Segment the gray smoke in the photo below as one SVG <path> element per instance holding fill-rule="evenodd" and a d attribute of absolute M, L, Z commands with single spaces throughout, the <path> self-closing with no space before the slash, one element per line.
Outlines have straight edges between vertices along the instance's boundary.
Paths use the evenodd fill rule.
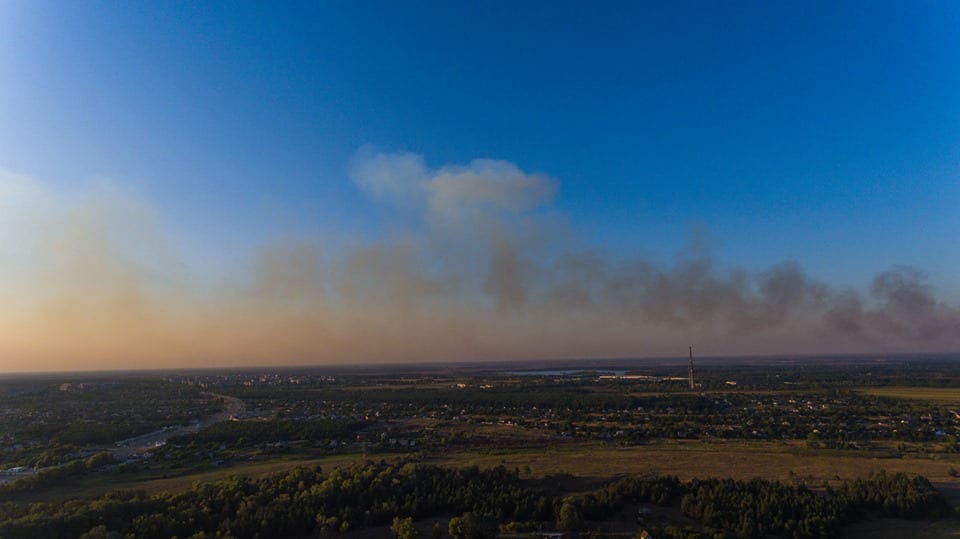
<path fill-rule="evenodd" d="M 101 184 L 69 197 L 29 178 L 0 172 L 0 356 L 9 370 L 123 368 L 156 366 L 373 361 L 425 361 L 674 354 L 700 341 L 710 353 L 796 353 L 960 350 L 960 310 L 939 300 L 922 271 L 902 266 L 885 271 L 858 290 L 836 289 L 806 274 L 797 262 L 787 261 L 759 270 L 719 266 L 712 258 L 703 231 L 695 232 L 672 264 L 605 250 L 582 241 L 564 216 L 549 206 L 557 183 L 546 175 L 525 173 L 511 163 L 486 159 L 432 170 L 414 154 L 378 154 L 366 149 L 351 164 L 351 177 L 391 223 L 401 223 L 384 236 L 330 246 L 318 236 L 275 241 L 258 249 L 249 267 L 231 268 L 215 279 L 195 280 L 148 202 Z"/>
<path fill-rule="evenodd" d="M 421 214 L 423 226 L 416 233 L 431 240 L 420 261 L 399 263 L 409 278 L 431 264 L 430 260 L 472 260 L 473 264 L 450 266 L 458 272 L 445 278 L 460 285 L 452 292 L 458 300 L 489 304 L 502 316 L 608 320 L 615 317 L 633 324 L 677 330 L 708 330 L 740 336 L 801 325 L 823 338 L 838 338 L 879 347 L 922 345 L 939 349 L 960 346 L 960 314 L 956 308 L 938 302 L 921 271 L 903 266 L 878 274 L 864 293 L 853 290 L 837 290 L 805 274 L 797 261 L 785 261 L 759 271 L 718 267 L 709 255 L 706 234 L 696 230 L 678 262 L 668 267 L 642 258 L 617 257 L 582 244 L 548 205 L 556 183 L 542 174 L 527 175 L 509 163 L 480 159 L 466 166 L 429 170 L 418 155 L 369 153 L 354 164 L 354 181 L 363 189 L 392 208 L 413 208 Z M 402 289 L 411 286 L 405 279 L 395 284 Z M 455 237 L 453 245 L 434 239 Z"/>

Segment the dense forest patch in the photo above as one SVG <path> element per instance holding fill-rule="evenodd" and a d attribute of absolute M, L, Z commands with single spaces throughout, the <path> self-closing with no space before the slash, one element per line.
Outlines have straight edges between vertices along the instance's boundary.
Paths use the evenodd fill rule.
<path fill-rule="evenodd" d="M 666 526 L 656 529 L 662 537 L 726 537 L 759 538 L 770 534 L 785 537 L 835 537 L 846 524 L 876 517 L 926 518 L 943 516 L 950 511 L 944 499 L 924 477 L 881 473 L 817 493 L 803 486 L 762 480 L 707 479 L 683 482 L 675 477 L 627 477 L 580 496 L 561 496 L 547 492 L 506 469 L 448 468 L 422 464 L 381 462 L 324 472 L 319 468 L 299 468 L 262 479 L 237 477 L 199 485 L 184 493 L 148 495 L 142 492 L 116 492 L 94 499 L 77 499 L 56 503 L 19 504 L 10 501 L 0 506 L 0 536 L 7 538 L 34 537 L 79 537 L 90 531 L 146 538 L 225 536 L 245 537 L 288 537 L 343 533 L 359 528 L 390 525 L 398 518 L 416 520 L 446 515 L 458 519 L 448 532 L 475 522 L 486 536 L 496 535 L 498 529 L 488 524 L 495 521 L 503 529 L 530 529 L 590 530 L 602 521 L 622 513 L 624 507 L 643 504 L 680 508 L 684 515 L 701 523 L 698 528 Z"/>

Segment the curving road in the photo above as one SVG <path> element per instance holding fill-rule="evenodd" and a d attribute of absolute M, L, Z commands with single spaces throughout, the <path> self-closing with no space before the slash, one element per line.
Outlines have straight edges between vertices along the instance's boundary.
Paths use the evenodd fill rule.
<path fill-rule="evenodd" d="M 246 410 L 243 401 L 235 397 L 208 392 L 202 394 L 221 401 L 227 406 L 224 410 L 209 416 L 192 420 L 190 424 L 186 426 L 181 425 L 169 427 L 132 438 L 119 441 L 113 447 L 109 449 L 113 456 L 119 460 L 149 451 L 165 443 L 170 437 L 186 434 L 191 434 L 216 423 L 229 420 L 241 414 Z"/>

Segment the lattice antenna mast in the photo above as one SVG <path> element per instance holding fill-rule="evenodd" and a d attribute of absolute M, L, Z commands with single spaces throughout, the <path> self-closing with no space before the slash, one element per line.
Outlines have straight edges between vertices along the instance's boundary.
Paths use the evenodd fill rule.
<path fill-rule="evenodd" d="M 694 372 L 694 368 L 692 350 L 692 345 L 689 349 L 688 377 L 689 381 L 689 385 L 690 389 L 695 389 Z"/>

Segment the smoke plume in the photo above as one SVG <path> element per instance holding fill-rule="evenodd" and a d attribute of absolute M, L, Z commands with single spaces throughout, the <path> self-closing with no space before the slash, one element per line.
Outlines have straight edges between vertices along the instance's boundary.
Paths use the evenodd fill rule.
<path fill-rule="evenodd" d="M 570 222 L 551 206 L 558 183 L 547 175 L 524 172 L 510 162 L 484 159 L 432 169 L 415 154 L 379 154 L 365 148 L 350 164 L 350 178 L 384 214 L 396 216 L 398 225 L 386 236 L 332 249 L 319 238 L 284 239 L 264 245 L 250 255 L 250 267 L 210 284 L 191 275 L 191 266 L 164 230 L 152 205 L 105 182 L 71 194 L 63 194 L 31 178 L 0 172 L 0 355 L 3 371 L 350 362 L 363 361 L 427 361 L 676 354 L 691 342 L 715 353 L 808 353 L 890 351 L 940 351 L 960 349 L 960 309 L 940 302 L 921 271 L 903 266 L 881 272 L 861 290 L 836 289 L 804 273 L 798 261 L 785 261 L 765 269 L 719 267 L 695 239 L 671 265 L 608 251 L 580 240 Z"/>

